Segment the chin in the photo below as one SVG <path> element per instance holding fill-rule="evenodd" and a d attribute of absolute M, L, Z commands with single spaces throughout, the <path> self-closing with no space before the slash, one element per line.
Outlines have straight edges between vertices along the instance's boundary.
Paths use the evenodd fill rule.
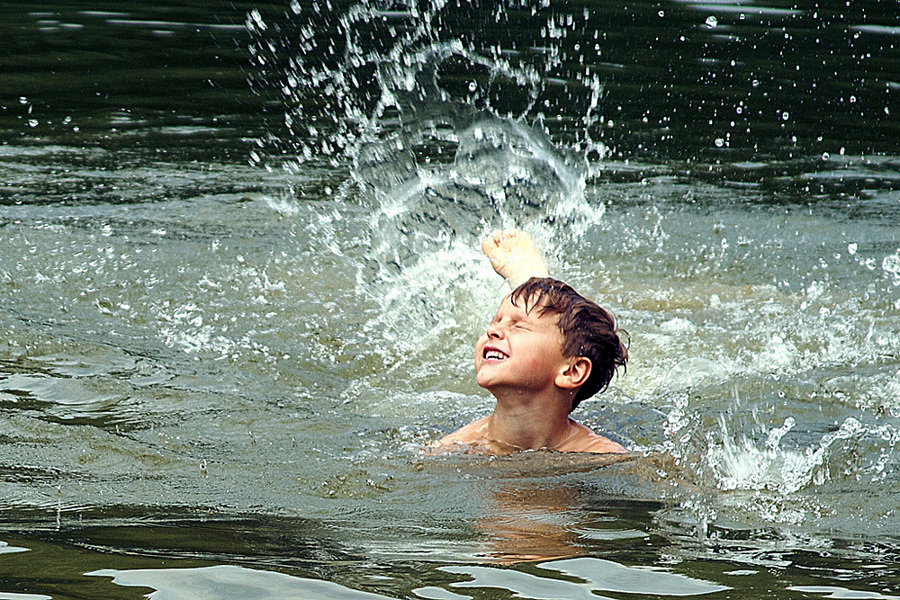
<path fill-rule="evenodd" d="M 492 387 L 490 381 L 486 381 L 482 378 L 477 375 L 476 376 L 475 381 L 478 386 L 484 389 L 488 390 Z"/>

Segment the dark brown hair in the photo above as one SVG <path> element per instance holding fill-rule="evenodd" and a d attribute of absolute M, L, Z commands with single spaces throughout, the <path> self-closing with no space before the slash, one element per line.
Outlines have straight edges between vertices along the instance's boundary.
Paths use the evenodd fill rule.
<path fill-rule="evenodd" d="M 554 313 L 559 315 L 558 325 L 563 336 L 562 354 L 567 358 L 586 357 L 592 362 L 591 374 L 574 396 L 571 410 L 575 409 L 581 401 L 605 390 L 621 365 L 625 372 L 629 352 L 619 336 L 620 331 L 627 338 L 627 333 L 616 328 L 615 320 L 610 313 L 595 303 L 579 294 L 569 285 L 559 280 L 548 277 L 530 279 L 516 288 L 510 295 L 510 301 L 516 307 L 518 301 L 523 301 L 526 313 L 537 307 L 540 315 Z"/>

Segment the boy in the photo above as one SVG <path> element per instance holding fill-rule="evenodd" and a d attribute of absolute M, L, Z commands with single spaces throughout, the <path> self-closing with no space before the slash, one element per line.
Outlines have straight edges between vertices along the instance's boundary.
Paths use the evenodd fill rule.
<path fill-rule="evenodd" d="M 515 290 L 504 298 L 495 317 L 475 346 L 476 382 L 496 397 L 494 412 L 450 434 L 435 443 L 436 449 L 464 445 L 494 454 L 508 454 L 516 451 L 546 449 L 562 452 L 628 453 L 623 446 L 591 431 L 568 416 L 581 400 L 605 389 L 619 366 L 625 367 L 628 352 L 618 336 L 614 321 L 607 311 L 581 296 L 565 283 L 549 277 L 546 265 L 528 235 L 515 230 L 495 233 L 482 243 L 482 248 L 496 270 Z"/>

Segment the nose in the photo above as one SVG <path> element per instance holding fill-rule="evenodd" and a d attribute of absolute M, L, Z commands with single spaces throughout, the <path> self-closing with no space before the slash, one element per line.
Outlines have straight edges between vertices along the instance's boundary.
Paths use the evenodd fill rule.
<path fill-rule="evenodd" d="M 487 338 L 492 339 L 499 339 L 502 335 L 503 330 L 498 322 L 493 322 L 487 327 L 486 334 Z"/>

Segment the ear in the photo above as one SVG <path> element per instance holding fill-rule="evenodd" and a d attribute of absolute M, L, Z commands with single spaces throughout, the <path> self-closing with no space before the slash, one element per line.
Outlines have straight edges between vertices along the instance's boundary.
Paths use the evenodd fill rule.
<path fill-rule="evenodd" d="M 561 388 L 566 389 L 576 389 L 580 387 L 584 384 L 590 375 L 592 368 L 592 363 L 590 359 L 586 357 L 578 357 L 571 360 L 568 365 L 556 378 L 556 385 Z"/>

